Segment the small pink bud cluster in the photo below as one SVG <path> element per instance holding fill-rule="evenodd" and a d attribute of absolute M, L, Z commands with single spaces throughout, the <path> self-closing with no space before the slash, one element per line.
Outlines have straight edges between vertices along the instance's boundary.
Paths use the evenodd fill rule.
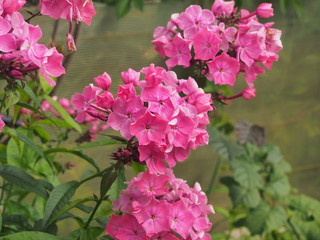
<path fill-rule="evenodd" d="M 5 0 L 0 2 L 0 78 L 13 79 L 19 79 L 23 80 L 25 75 L 32 71 L 39 70 L 40 74 L 45 78 L 50 86 L 54 86 L 55 83 L 51 77 L 57 77 L 65 73 L 65 70 L 62 64 L 63 55 L 58 52 L 55 47 L 49 49 L 44 45 L 38 44 L 38 40 L 41 38 L 42 34 L 40 27 L 32 25 L 26 22 L 21 14 L 17 11 L 26 3 L 22 0 L 17 1 Z"/>
<path fill-rule="evenodd" d="M 119 86 L 115 99 L 108 89 L 111 83 L 111 77 L 106 73 L 94 79 L 98 87 L 91 84 L 84 89 L 82 94 L 77 93 L 72 96 L 72 102 L 74 109 L 78 111 L 76 119 L 79 123 L 83 122 L 88 115 L 107 122 L 107 125 L 118 131 L 128 140 L 134 137 L 138 140 L 140 157 L 140 162 L 146 162 L 151 173 L 164 173 L 166 170 L 166 162 L 170 167 L 174 167 L 177 161 L 184 161 L 187 157 L 191 148 L 195 149 L 200 145 L 206 145 L 208 142 L 208 134 L 206 130 L 206 125 L 210 123 L 208 117 L 208 111 L 212 110 L 210 94 L 205 94 L 192 77 L 186 80 L 178 79 L 175 73 L 171 71 L 167 71 L 161 67 L 156 67 L 152 64 L 148 67 L 143 68 L 139 73 L 131 69 L 121 74 L 124 84 Z M 144 79 L 140 81 L 140 73 L 144 74 Z M 136 88 L 141 90 L 137 93 Z"/>
<path fill-rule="evenodd" d="M 148 171 L 141 173 L 130 181 L 127 189 L 121 192 L 120 199 L 114 201 L 113 206 L 113 211 L 120 211 L 124 213 L 123 215 L 112 215 L 105 231 L 117 240 L 130 239 L 142 240 L 151 239 L 163 239 L 176 240 L 180 239 L 195 240 L 207 240 L 212 239 L 208 233 L 212 225 L 209 220 L 207 215 L 214 212 L 212 205 L 208 205 L 208 199 L 198 183 L 191 189 L 184 180 L 175 177 L 171 170 L 167 170 L 164 175 L 153 174 Z"/>
<path fill-rule="evenodd" d="M 211 11 L 196 5 L 189 6 L 184 12 L 172 15 L 167 27 L 157 27 L 154 32 L 154 39 L 152 42 L 161 56 L 169 58 L 166 62 L 168 68 L 170 69 L 177 65 L 188 67 L 194 65 L 200 69 L 200 73 L 206 76 L 208 80 L 213 81 L 217 84 L 226 84 L 233 86 L 238 75 L 242 72 L 249 87 L 253 88 L 253 83 L 259 74 L 264 72 L 263 66 L 270 70 L 274 61 L 278 60 L 279 57 L 277 53 L 282 49 L 281 36 L 281 31 L 277 29 L 272 28 L 273 22 L 263 24 L 259 22 L 257 16 L 267 18 L 273 16 L 273 10 L 271 4 L 263 3 L 252 13 L 244 9 L 239 12 L 234 7 L 234 1 L 216 0 L 212 6 Z"/>

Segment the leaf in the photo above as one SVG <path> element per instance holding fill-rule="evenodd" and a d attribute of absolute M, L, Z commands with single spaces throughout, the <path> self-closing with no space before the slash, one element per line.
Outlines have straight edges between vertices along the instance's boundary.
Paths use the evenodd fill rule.
<path fill-rule="evenodd" d="M 51 138 L 50 137 L 49 133 L 42 128 L 43 127 L 37 126 L 32 126 L 33 129 L 36 134 L 41 138 L 42 142 L 46 142 L 50 141 Z"/>
<path fill-rule="evenodd" d="M 137 174 L 141 172 L 145 172 L 146 170 L 146 165 L 144 165 L 134 161 L 132 161 L 132 165 L 131 165 L 135 173 Z"/>
<path fill-rule="evenodd" d="M 281 206 L 274 206 L 268 213 L 268 215 L 266 219 L 265 220 L 265 227 L 264 231 L 265 233 L 269 233 L 275 230 L 277 230 L 286 225 L 287 219 L 287 215 L 285 209 Z"/>
<path fill-rule="evenodd" d="M 51 225 L 54 221 L 64 214 L 66 213 L 71 209 L 77 207 L 82 204 L 86 202 L 93 201 L 94 201 L 93 197 L 88 197 L 86 198 L 78 199 L 67 204 L 55 214 L 53 218 L 51 218 L 47 225 Z"/>
<path fill-rule="evenodd" d="M 53 87 L 49 85 L 44 77 L 39 74 L 38 76 L 40 81 L 40 83 L 45 94 L 48 95 L 49 95 L 49 93 L 53 90 L 54 86 Z M 55 80 L 56 78 L 54 77 L 50 77 Z"/>
<path fill-rule="evenodd" d="M 27 85 L 29 84 L 24 84 L 24 87 L 20 81 L 18 84 L 18 85 L 21 91 L 23 91 L 28 95 L 29 95 L 32 100 L 36 105 L 36 107 L 39 107 L 41 104 L 38 98 L 31 88 Z"/>
<path fill-rule="evenodd" d="M 113 201 L 119 198 L 119 195 L 121 191 L 127 187 L 126 183 L 125 185 L 126 180 L 123 169 L 122 169 L 118 171 L 117 177 L 110 188 L 108 192 L 107 192 L 109 196 L 109 199 Z"/>
<path fill-rule="evenodd" d="M 315 221 L 305 221 L 300 218 L 296 215 L 294 214 L 292 218 L 290 220 L 291 223 L 294 227 L 295 231 L 299 233 L 299 235 L 303 235 L 304 236 L 303 240 L 318 240 L 320 235 L 320 223 Z"/>
<path fill-rule="evenodd" d="M 55 216 L 69 201 L 74 194 L 75 191 L 79 185 L 79 182 L 75 181 L 71 181 L 64 183 L 55 187 L 52 192 L 51 192 L 45 207 L 44 217 L 42 221 L 42 228 L 45 229 L 49 226 L 48 223 L 51 223 Z"/>
<path fill-rule="evenodd" d="M 312 216 L 320 222 L 320 203 L 318 200 L 305 195 L 300 194 L 302 195 L 291 196 L 287 198 L 286 197 L 286 202 L 289 206 L 290 208 L 300 212 L 304 214 L 307 217 L 305 218 L 310 218 L 310 216 Z"/>
<path fill-rule="evenodd" d="M 116 13 L 119 18 L 123 17 L 125 15 L 130 11 L 131 5 L 131 0 L 118 0 L 116 7 Z"/>
<path fill-rule="evenodd" d="M 65 121 L 61 119 L 55 118 L 51 118 L 50 120 L 48 119 L 39 120 L 33 123 L 39 125 L 40 125 L 44 124 L 42 125 L 48 125 L 52 126 L 53 125 L 59 127 L 65 127 L 70 128 L 71 126 Z"/>
<path fill-rule="evenodd" d="M 143 10 L 144 2 L 144 0 L 133 0 L 134 6 L 141 11 Z"/>
<path fill-rule="evenodd" d="M 31 225 L 30 225 L 26 216 L 19 214 L 14 214 L 10 215 L 4 215 L 2 221 L 4 226 L 7 225 L 12 225 L 16 226 L 19 230 L 27 230 L 31 229 Z"/>
<path fill-rule="evenodd" d="M 252 211 L 251 211 L 246 219 L 246 225 L 249 229 L 252 234 L 253 235 L 258 234 L 262 234 L 264 230 L 264 227 L 265 221 L 267 218 L 268 214 L 271 209 L 267 202 L 263 200 L 263 201 L 260 202 L 259 206 L 258 206 Z"/>
<path fill-rule="evenodd" d="M 103 217 L 107 217 L 111 215 L 111 214 L 115 212 L 112 209 L 112 203 L 109 201 L 103 201 L 101 205 L 99 206 L 97 211 L 94 216 L 95 219 Z"/>
<path fill-rule="evenodd" d="M 108 145 L 119 144 L 119 141 L 109 138 L 105 138 L 107 139 L 103 139 L 92 142 L 82 145 L 78 146 L 79 149 L 91 148 L 96 147 Z"/>
<path fill-rule="evenodd" d="M 74 150 L 63 148 L 53 148 L 48 150 L 47 150 L 43 153 L 47 154 L 60 152 L 69 153 L 77 156 L 85 160 L 94 167 L 99 173 L 100 169 L 99 167 L 93 159 L 87 155 L 80 151 Z"/>
<path fill-rule="evenodd" d="M 81 127 L 69 114 L 57 101 L 55 101 L 50 97 L 46 95 L 44 95 L 43 98 L 47 100 L 55 109 L 68 124 L 75 129 L 80 133 L 82 133 L 82 129 Z"/>
<path fill-rule="evenodd" d="M 261 200 L 261 197 L 258 189 L 256 188 L 246 188 L 241 186 L 231 177 L 222 177 L 220 181 L 221 181 L 221 183 L 229 187 L 229 195 L 232 201 L 234 206 L 238 206 L 238 205 L 242 204 L 249 208 L 253 208 L 257 207 Z"/>
<path fill-rule="evenodd" d="M 245 153 L 244 148 L 238 144 L 230 140 L 221 133 L 220 133 L 215 127 L 211 126 L 207 128 L 210 138 L 210 139 L 209 143 L 216 152 L 225 159 L 230 161 L 232 159 Z"/>
<path fill-rule="evenodd" d="M 279 199 L 280 197 L 287 196 L 290 192 L 291 188 L 287 175 L 276 170 L 272 172 L 270 178 L 265 187 L 265 191 L 269 194 L 276 199 Z"/>
<path fill-rule="evenodd" d="M 37 232 L 28 231 L 24 232 L 21 232 L 8 235 L 0 238 L 0 240 L 44 240 L 42 239 L 49 240 L 62 240 L 62 239 L 52 235 L 45 233 L 41 232 Z"/>
<path fill-rule="evenodd" d="M 111 167 L 109 167 L 104 174 L 101 180 L 100 187 L 100 198 L 103 199 L 117 177 L 118 176 L 117 172 L 113 172 L 113 166 Z"/>
<path fill-rule="evenodd" d="M 5 111 L 18 102 L 20 98 L 20 93 L 18 89 L 13 87 L 9 85 L 8 84 L 5 88 L 5 96 L 3 100 L 3 111 Z"/>
<path fill-rule="evenodd" d="M 45 187 L 42 182 L 34 178 L 21 169 L 13 166 L 0 164 L 0 175 L 6 180 L 12 184 L 13 184 L 27 191 L 33 192 L 41 196 L 46 199 L 50 196 L 49 195 Z"/>
<path fill-rule="evenodd" d="M 23 142 L 36 152 L 40 156 L 47 161 L 47 162 L 51 167 L 53 170 L 53 166 L 52 163 L 47 157 L 44 153 L 42 149 L 33 142 L 33 140 L 32 140 L 25 135 L 19 132 L 17 134 L 20 140 Z"/>
<path fill-rule="evenodd" d="M 234 179 L 242 186 L 246 188 L 262 188 L 264 183 L 262 178 L 258 172 L 259 169 L 255 163 L 251 161 L 246 156 L 242 155 L 242 156 L 236 158 L 231 161 L 231 166 L 233 171 Z"/>
<path fill-rule="evenodd" d="M 18 137 L 17 133 L 15 129 L 12 129 L 6 126 L 4 126 L 2 130 L 2 133 L 6 134 L 12 137 L 12 138 L 15 142 L 18 150 L 19 152 L 20 154 L 21 152 L 21 146 L 20 141 Z M 7 153 L 8 155 L 8 151 L 7 149 Z"/>

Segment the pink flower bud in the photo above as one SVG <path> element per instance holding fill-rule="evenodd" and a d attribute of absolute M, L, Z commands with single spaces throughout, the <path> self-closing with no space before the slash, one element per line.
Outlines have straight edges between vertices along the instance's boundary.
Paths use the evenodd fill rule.
<path fill-rule="evenodd" d="M 264 18 L 268 18 L 274 16 L 273 11 L 272 4 L 270 3 L 263 3 L 259 5 L 256 11 L 258 16 Z"/>
<path fill-rule="evenodd" d="M 121 77 L 123 82 L 126 84 L 132 83 L 133 85 L 137 85 L 139 81 L 140 77 L 140 72 L 136 72 L 136 71 L 130 68 L 129 67 L 128 71 L 125 71 L 121 72 Z"/>
<path fill-rule="evenodd" d="M 1 133 L 2 129 L 5 125 L 4 120 L 3 122 L 2 117 L 4 117 L 4 115 L 0 115 L 0 131 Z"/>
<path fill-rule="evenodd" d="M 67 36 L 67 43 L 66 41 L 67 46 L 70 51 L 76 51 L 76 47 L 73 36 L 71 35 L 73 34 L 68 33 Z"/>
<path fill-rule="evenodd" d="M 109 91 L 110 86 L 112 82 L 111 78 L 105 71 L 103 74 L 94 78 L 95 83 L 102 89 L 106 91 Z"/>
<path fill-rule="evenodd" d="M 255 97 L 256 90 L 253 88 L 245 88 L 242 92 L 242 96 L 244 99 L 249 100 Z"/>

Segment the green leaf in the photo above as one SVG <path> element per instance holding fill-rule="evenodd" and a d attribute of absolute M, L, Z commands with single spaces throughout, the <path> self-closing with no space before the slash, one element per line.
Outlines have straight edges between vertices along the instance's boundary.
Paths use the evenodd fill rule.
<path fill-rule="evenodd" d="M 24 84 L 24 87 L 20 81 L 18 84 L 18 85 L 21 91 L 23 91 L 28 95 L 29 95 L 32 100 L 36 105 L 36 107 L 39 107 L 41 104 L 38 98 L 31 88 L 27 85 L 29 84 Z"/>
<path fill-rule="evenodd" d="M 103 201 L 101 205 L 99 206 L 97 211 L 94 216 L 95 219 L 103 217 L 107 217 L 114 213 L 114 211 L 112 209 L 112 203 L 109 201 Z"/>
<path fill-rule="evenodd" d="M 99 167 L 93 159 L 87 155 L 80 151 L 74 150 L 63 148 L 53 148 L 48 150 L 47 150 L 43 153 L 47 154 L 60 152 L 69 153 L 77 156 L 85 160 L 94 167 L 99 173 L 100 169 Z"/>
<path fill-rule="evenodd" d="M 54 215 L 47 224 L 48 226 L 50 225 L 57 219 L 61 216 L 66 213 L 73 208 L 77 207 L 82 204 L 86 202 L 93 201 L 94 201 L 93 197 L 88 197 L 86 198 L 78 199 L 67 204 Z"/>
<path fill-rule="evenodd" d="M 42 142 L 46 142 L 50 141 L 51 138 L 50 137 L 49 133 L 42 128 L 43 127 L 38 126 L 34 126 L 32 127 L 35 133 L 41 138 Z"/>
<path fill-rule="evenodd" d="M 231 166 L 233 171 L 234 177 L 235 180 L 242 186 L 246 188 L 262 188 L 264 183 L 262 178 L 258 172 L 259 169 L 257 165 L 253 162 L 246 156 L 242 155 L 242 156 L 236 158 L 231 161 Z"/>
<path fill-rule="evenodd" d="M 0 211 L 0 233 L 2 229 L 2 213 Z"/>
<path fill-rule="evenodd" d="M 52 235 L 45 233 L 41 232 L 37 232 L 28 231 L 24 232 L 21 232 L 8 235 L 0 238 L 0 240 L 44 240 L 42 239 L 49 240 L 62 240 L 62 239 Z"/>
<path fill-rule="evenodd" d="M 113 172 L 113 165 L 111 168 L 110 166 L 104 174 L 101 180 L 100 187 L 100 198 L 102 199 L 104 198 L 106 194 L 109 190 L 113 183 L 116 179 L 118 175 L 118 173 L 117 172 Z"/>
<path fill-rule="evenodd" d="M 211 126 L 207 128 L 210 138 L 210 140 L 209 145 L 221 156 L 227 160 L 231 161 L 230 160 L 245 153 L 245 151 L 243 147 L 233 141 L 230 140 L 221 133 L 215 128 L 216 127 Z"/>
<path fill-rule="evenodd" d="M 285 209 L 281 206 L 274 206 L 268 213 L 268 215 L 266 219 L 265 220 L 265 227 L 264 231 L 265 233 L 269 233 L 275 230 L 277 230 L 285 226 L 287 221 L 287 215 Z"/>
<path fill-rule="evenodd" d="M 50 97 L 46 95 L 44 95 L 43 98 L 47 100 L 57 111 L 66 122 L 80 133 L 82 133 L 82 129 L 81 127 L 69 114 L 57 101 L 55 101 Z"/>
<path fill-rule="evenodd" d="M 291 196 L 287 198 L 286 197 L 286 202 L 289 206 L 290 208 L 300 212 L 307 218 L 311 218 L 309 217 L 312 216 L 320 222 L 320 201 L 318 201 L 318 200 L 305 195 L 304 195 L 300 194 L 302 195 Z"/>
<path fill-rule="evenodd" d="M 302 235 L 304 236 L 303 240 L 318 240 L 320 235 L 320 223 L 315 221 L 305 221 L 301 219 L 298 215 L 294 214 L 290 221 L 296 232 L 298 232 L 300 236 Z"/>
<path fill-rule="evenodd" d="M 21 146 L 20 141 L 18 137 L 18 135 L 15 129 L 12 129 L 6 126 L 4 126 L 2 130 L 2 133 L 6 134 L 12 137 L 13 140 L 15 141 L 17 148 L 19 152 L 20 154 L 21 152 Z M 7 153 L 8 155 L 8 151 L 7 149 Z"/>
<path fill-rule="evenodd" d="M 42 221 L 42 226 L 45 230 L 46 229 L 55 217 L 58 212 L 67 204 L 74 194 L 75 191 L 79 185 L 79 182 L 75 181 L 70 181 L 57 186 L 56 186 L 50 194 L 50 195 L 46 204 L 44 215 L 44 217 Z"/>
<path fill-rule="evenodd" d="M 119 198 L 119 195 L 121 191 L 127 187 L 126 183 L 125 185 L 126 179 L 124 173 L 124 169 L 120 169 L 122 170 L 119 170 L 117 176 L 116 180 L 115 180 L 107 193 L 108 193 L 109 197 L 109 199 L 113 201 Z"/>
<path fill-rule="evenodd" d="M 13 87 L 9 85 L 8 84 L 5 88 L 5 96 L 3 100 L 3 107 L 2 111 L 5 111 L 18 102 L 20 98 L 20 93 L 18 89 Z"/>
<path fill-rule="evenodd" d="M 134 6 L 141 11 L 143 10 L 144 2 L 144 0 L 133 0 Z"/>
<path fill-rule="evenodd" d="M 7 146 L 2 144 L 0 144 L 0 163 L 6 163 L 7 161 Z"/>
<path fill-rule="evenodd" d="M 222 184 L 228 186 L 229 190 L 229 195 L 232 201 L 234 206 L 238 206 L 238 205 L 242 204 L 249 208 L 253 208 L 257 207 L 261 200 L 261 197 L 258 189 L 256 188 L 246 188 L 241 186 L 231 177 L 222 177 L 221 180 Z"/>
<path fill-rule="evenodd" d="M 103 139 L 92 142 L 82 145 L 78 146 L 79 149 L 83 149 L 96 147 L 108 145 L 119 144 L 119 141 L 109 138 L 104 138 L 106 139 Z"/>
<path fill-rule="evenodd" d="M 65 121 L 61 119 L 55 118 L 51 118 L 50 120 L 48 119 L 39 120 L 34 123 L 34 124 L 39 125 L 47 125 L 60 127 L 64 127 L 71 128 L 71 126 Z"/>
<path fill-rule="evenodd" d="M 131 165 L 135 173 L 137 174 L 141 172 L 145 172 L 146 170 L 146 165 L 144 165 L 134 161 L 132 161 L 132 165 Z"/>
<path fill-rule="evenodd" d="M 47 81 L 43 76 L 39 75 L 40 83 L 45 94 L 48 95 L 49 95 L 49 93 L 53 90 L 54 86 L 50 86 L 47 82 Z M 50 77 L 55 80 L 57 79 L 54 77 Z"/>
<path fill-rule="evenodd" d="M 33 142 L 34 141 L 30 139 L 30 138 L 23 134 L 19 132 L 17 133 L 19 138 L 19 139 L 27 145 L 37 153 L 40 155 L 38 156 L 40 156 L 47 161 L 47 162 L 51 167 L 53 170 L 53 166 L 51 162 L 44 153 L 42 149 Z"/>
<path fill-rule="evenodd" d="M 50 196 L 49 195 L 45 187 L 41 181 L 34 178 L 21 169 L 13 166 L 0 164 L 0 175 L 6 180 L 10 183 L 15 185 L 27 191 L 33 192 L 41 196 L 46 199 Z"/>
<path fill-rule="evenodd" d="M 118 0 L 116 7 L 116 13 L 119 18 L 123 17 L 125 15 L 130 11 L 131 5 L 131 0 Z"/>
<path fill-rule="evenodd" d="M 291 188 L 287 175 L 278 171 L 275 169 L 271 174 L 270 178 L 265 187 L 265 191 L 269 194 L 276 199 L 279 199 L 280 197 L 287 196 L 290 192 Z"/>

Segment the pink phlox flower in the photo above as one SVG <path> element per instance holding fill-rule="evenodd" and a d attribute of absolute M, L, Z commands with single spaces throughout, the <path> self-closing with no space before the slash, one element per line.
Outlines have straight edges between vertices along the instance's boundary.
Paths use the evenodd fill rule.
<path fill-rule="evenodd" d="M 4 18 L 0 16 L 0 36 L 6 34 L 10 31 L 12 27 L 10 22 L 6 19 L 4 19 Z"/>
<path fill-rule="evenodd" d="M 59 101 L 59 104 L 71 115 L 73 115 L 75 112 L 73 108 L 72 110 L 71 101 L 70 103 L 69 99 L 65 98 L 61 98 Z"/>
<path fill-rule="evenodd" d="M 140 98 L 141 97 L 136 97 L 131 100 L 132 101 L 126 102 L 121 99 L 122 98 L 117 98 L 114 102 L 113 106 L 112 107 L 112 112 L 109 116 L 107 123 L 110 126 L 115 130 L 120 130 L 120 132 L 125 138 L 129 140 L 133 136 L 130 132 L 130 125 L 133 123 L 145 113 L 146 109 L 143 105 L 143 103 Z"/>
<path fill-rule="evenodd" d="M 26 1 L 27 0 L 3 0 L 1 4 L 4 12 L 6 14 L 11 14 L 18 11 L 25 5 Z"/>
<path fill-rule="evenodd" d="M 126 84 L 130 84 L 130 83 L 134 85 L 134 86 L 138 85 L 140 78 L 140 72 L 136 72 L 136 71 L 130 68 L 126 71 L 121 72 L 121 77 L 122 81 Z"/>
<path fill-rule="evenodd" d="M 210 81 L 214 80 L 215 84 L 227 84 L 233 86 L 235 82 L 237 76 L 239 72 L 240 66 L 239 62 L 235 59 L 223 52 L 222 54 L 217 57 L 213 60 L 207 63 L 207 64 L 209 68 L 209 73 L 207 77 Z"/>
<path fill-rule="evenodd" d="M 112 80 L 110 76 L 110 75 L 105 72 L 103 74 L 98 76 L 94 78 L 94 82 L 98 85 L 97 86 L 106 91 L 109 91 L 110 89 L 111 83 L 112 85 Z"/>
<path fill-rule="evenodd" d="M 194 217 L 183 201 L 182 202 L 181 200 L 177 202 L 172 204 L 170 210 L 171 208 L 170 215 L 170 228 L 179 234 L 185 239 L 187 238 L 188 234 L 194 223 L 195 219 Z"/>
<path fill-rule="evenodd" d="M 206 130 L 198 127 L 193 132 L 189 146 L 193 149 L 195 150 L 198 146 L 201 146 L 208 145 L 209 141 L 209 136 Z M 210 123 L 210 121 L 205 123 L 207 124 L 206 125 Z"/>
<path fill-rule="evenodd" d="M 82 93 L 77 93 L 72 96 L 71 100 L 74 110 L 78 111 L 77 115 L 75 119 L 79 122 L 81 123 L 85 121 L 86 117 L 86 111 L 90 108 L 91 104 L 96 98 L 96 96 L 101 90 L 100 88 L 93 86 L 93 84 L 88 85 L 90 86 L 85 87 Z"/>
<path fill-rule="evenodd" d="M 244 24 L 245 24 L 251 21 L 251 20 L 258 21 L 258 19 L 256 15 L 255 14 L 251 14 L 248 10 L 244 9 L 241 9 L 240 11 L 241 19 L 241 23 Z"/>
<path fill-rule="evenodd" d="M 26 22 L 25 21 L 23 16 L 18 12 L 15 12 L 10 15 L 10 20 L 13 29 L 12 32 L 16 37 L 18 42 L 19 47 L 24 40 L 24 39 L 28 37 L 29 33 L 29 24 Z M 5 17 L 8 19 L 9 18 L 9 14 Z"/>
<path fill-rule="evenodd" d="M 169 43 L 170 43 L 171 38 L 170 40 L 169 38 L 165 36 L 161 36 L 157 38 L 151 41 L 151 42 L 154 46 L 156 51 L 162 56 L 160 57 L 166 57 L 166 55 L 164 47 Z"/>
<path fill-rule="evenodd" d="M 216 18 L 223 16 L 227 16 L 231 15 L 231 14 L 234 10 L 234 6 L 235 2 L 233 1 L 215 0 L 214 4 L 212 5 L 211 10 Z"/>
<path fill-rule="evenodd" d="M 181 162 L 185 160 L 186 160 L 189 155 L 190 151 L 190 148 L 188 147 L 184 148 L 180 147 L 175 147 L 173 146 L 167 150 L 165 156 L 166 161 L 168 162 L 169 167 L 173 168 L 176 164 L 176 162 Z"/>
<path fill-rule="evenodd" d="M 169 121 L 159 116 L 153 114 L 146 110 L 145 114 L 138 119 L 130 127 L 130 133 L 135 136 L 136 136 L 140 145 L 146 145 L 153 141 L 157 143 L 161 143 L 165 137 L 167 130 L 168 122 Z"/>
<path fill-rule="evenodd" d="M 17 46 L 16 41 L 16 39 L 12 33 L 6 33 L 8 34 L 0 35 L 0 51 L 3 52 L 10 52 L 16 50 Z"/>
<path fill-rule="evenodd" d="M 169 70 L 175 66 L 180 65 L 185 67 L 189 67 L 190 65 L 190 61 L 192 57 L 190 52 L 191 44 L 190 46 L 190 41 L 185 40 L 177 35 L 178 36 L 175 36 L 171 42 L 167 44 L 164 48 L 166 56 L 170 57 L 171 58 L 166 61 L 166 64 Z"/>
<path fill-rule="evenodd" d="M 142 92 L 141 93 L 141 99 L 144 101 L 149 103 L 148 106 L 149 111 L 152 112 L 156 113 L 162 116 L 167 119 L 169 119 L 172 115 L 174 111 L 174 107 L 172 102 L 170 98 L 170 92 L 167 87 L 159 85 L 154 87 L 143 88 Z"/>
<path fill-rule="evenodd" d="M 253 63 L 255 59 L 256 61 L 262 52 L 263 50 L 259 40 L 259 36 L 257 34 L 249 33 L 239 33 L 237 37 L 235 43 L 236 48 L 237 46 L 237 57 L 238 61 L 243 61 L 247 66 L 251 66 Z"/>
<path fill-rule="evenodd" d="M 155 234 L 157 234 L 164 231 L 168 231 L 170 229 L 169 225 L 168 216 L 170 216 L 170 205 L 164 201 L 159 201 L 155 199 L 151 199 L 153 200 L 147 205 L 142 208 L 137 212 L 133 212 L 133 214 L 142 226 L 146 232 L 147 236 L 150 237 Z"/>
<path fill-rule="evenodd" d="M 170 86 L 174 88 L 178 87 L 177 86 L 178 81 L 176 73 L 173 71 L 167 71 L 163 73 L 163 82 L 164 82 L 166 86 Z"/>
<path fill-rule="evenodd" d="M 154 240 L 178 240 L 180 239 L 175 236 L 174 235 L 173 233 L 168 231 L 163 231 L 165 232 L 162 232 L 158 234 L 153 235 L 151 239 Z"/>
<path fill-rule="evenodd" d="M 151 175 L 149 171 L 146 171 L 142 178 L 138 178 L 135 182 L 135 183 L 138 188 L 144 195 L 157 197 L 160 196 L 166 195 L 168 193 L 168 189 L 167 185 L 169 181 L 169 177 L 166 175 L 162 175 L 152 174 Z"/>
<path fill-rule="evenodd" d="M 193 45 L 195 53 L 195 59 L 207 60 L 215 58 L 215 55 L 218 53 L 219 49 L 219 44 L 221 43 L 221 39 L 219 38 L 215 32 L 207 30 L 208 29 L 204 29 L 199 32 L 193 37 Z"/>
<path fill-rule="evenodd" d="M 185 39 L 190 39 L 197 33 L 201 30 L 212 24 L 214 24 L 216 21 L 214 17 L 212 12 L 206 9 L 203 10 L 200 6 L 196 5 L 191 5 L 184 11 L 186 12 L 181 13 L 175 21 L 180 29 L 184 30 L 183 35 Z"/>
<path fill-rule="evenodd" d="M 264 73 L 265 71 L 263 67 L 257 64 L 259 63 L 255 62 L 249 67 L 247 65 L 243 64 L 244 66 L 245 77 L 246 83 L 247 83 L 249 87 L 253 88 L 253 82 L 256 80 L 257 76 L 258 75 Z"/>
<path fill-rule="evenodd" d="M 1 119 L 5 116 L 4 115 L 0 115 L 0 133 L 5 125 L 5 122 Z"/>
<path fill-rule="evenodd" d="M 117 94 L 116 95 L 124 101 L 127 102 L 132 101 L 136 96 L 136 91 L 133 85 L 134 84 L 126 84 L 124 85 L 119 85 Z"/>
<path fill-rule="evenodd" d="M 267 28 L 266 31 L 266 50 L 270 52 L 275 53 L 279 52 L 283 47 L 281 40 L 280 40 L 282 32 L 280 30 L 272 28 Z"/>
<path fill-rule="evenodd" d="M 72 7 L 71 2 L 70 2 L 66 0 L 41 0 L 39 3 L 39 7 L 41 11 L 41 14 L 45 15 L 49 15 L 51 17 L 55 19 L 61 18 L 66 19 L 71 7 Z"/>
<path fill-rule="evenodd" d="M 120 229 L 123 225 L 122 224 L 123 216 L 121 215 L 112 215 L 106 227 L 105 232 L 106 232 L 111 236 L 115 238 L 117 233 L 118 233 Z"/>
<path fill-rule="evenodd" d="M 164 153 L 162 149 L 159 146 L 153 142 L 152 142 L 147 145 L 139 146 L 138 151 L 139 149 L 140 157 L 140 161 L 145 161 L 147 165 L 150 172 L 150 173 L 155 174 L 164 174 L 166 171 L 166 166 L 163 160 L 164 158 Z"/>
<path fill-rule="evenodd" d="M 103 93 L 96 96 L 96 100 L 97 100 L 95 104 L 99 107 L 104 109 L 106 110 L 110 109 L 113 105 L 114 101 L 114 97 L 113 96 L 110 92 L 106 91 L 107 92 L 103 92 Z"/>
<path fill-rule="evenodd" d="M 172 144 L 177 147 L 187 148 L 189 140 L 190 140 L 190 136 L 195 127 L 195 123 L 191 118 L 187 116 L 181 111 L 180 111 L 178 115 L 169 122 L 170 127 L 167 135 L 168 141 L 171 145 Z"/>
<path fill-rule="evenodd" d="M 196 81 L 191 77 L 190 77 L 186 80 L 180 80 L 180 86 L 179 84 L 178 90 L 183 92 L 185 95 L 189 95 L 201 93 L 204 93 L 203 89 L 199 88 L 199 87 Z"/>
<path fill-rule="evenodd" d="M 211 94 L 199 93 L 195 94 L 192 94 L 188 96 L 188 102 L 196 107 L 198 113 L 204 113 L 202 112 L 212 111 L 213 109 L 211 105 L 212 103 L 212 98 Z"/>
<path fill-rule="evenodd" d="M 129 214 L 126 214 L 122 216 L 121 226 L 118 231 L 114 238 L 117 240 L 122 240 L 126 239 L 131 240 L 147 240 L 146 233 L 143 227 L 139 224 L 137 220 L 133 215 Z"/>
<path fill-rule="evenodd" d="M 151 63 L 149 67 L 145 67 L 140 70 L 140 72 L 145 74 L 145 78 L 144 76 L 145 81 L 140 81 L 139 84 L 140 87 L 153 87 L 158 85 L 163 81 L 163 77 L 162 75 L 164 71 L 165 73 L 165 69 L 161 67 L 155 67 L 155 65 Z"/>

